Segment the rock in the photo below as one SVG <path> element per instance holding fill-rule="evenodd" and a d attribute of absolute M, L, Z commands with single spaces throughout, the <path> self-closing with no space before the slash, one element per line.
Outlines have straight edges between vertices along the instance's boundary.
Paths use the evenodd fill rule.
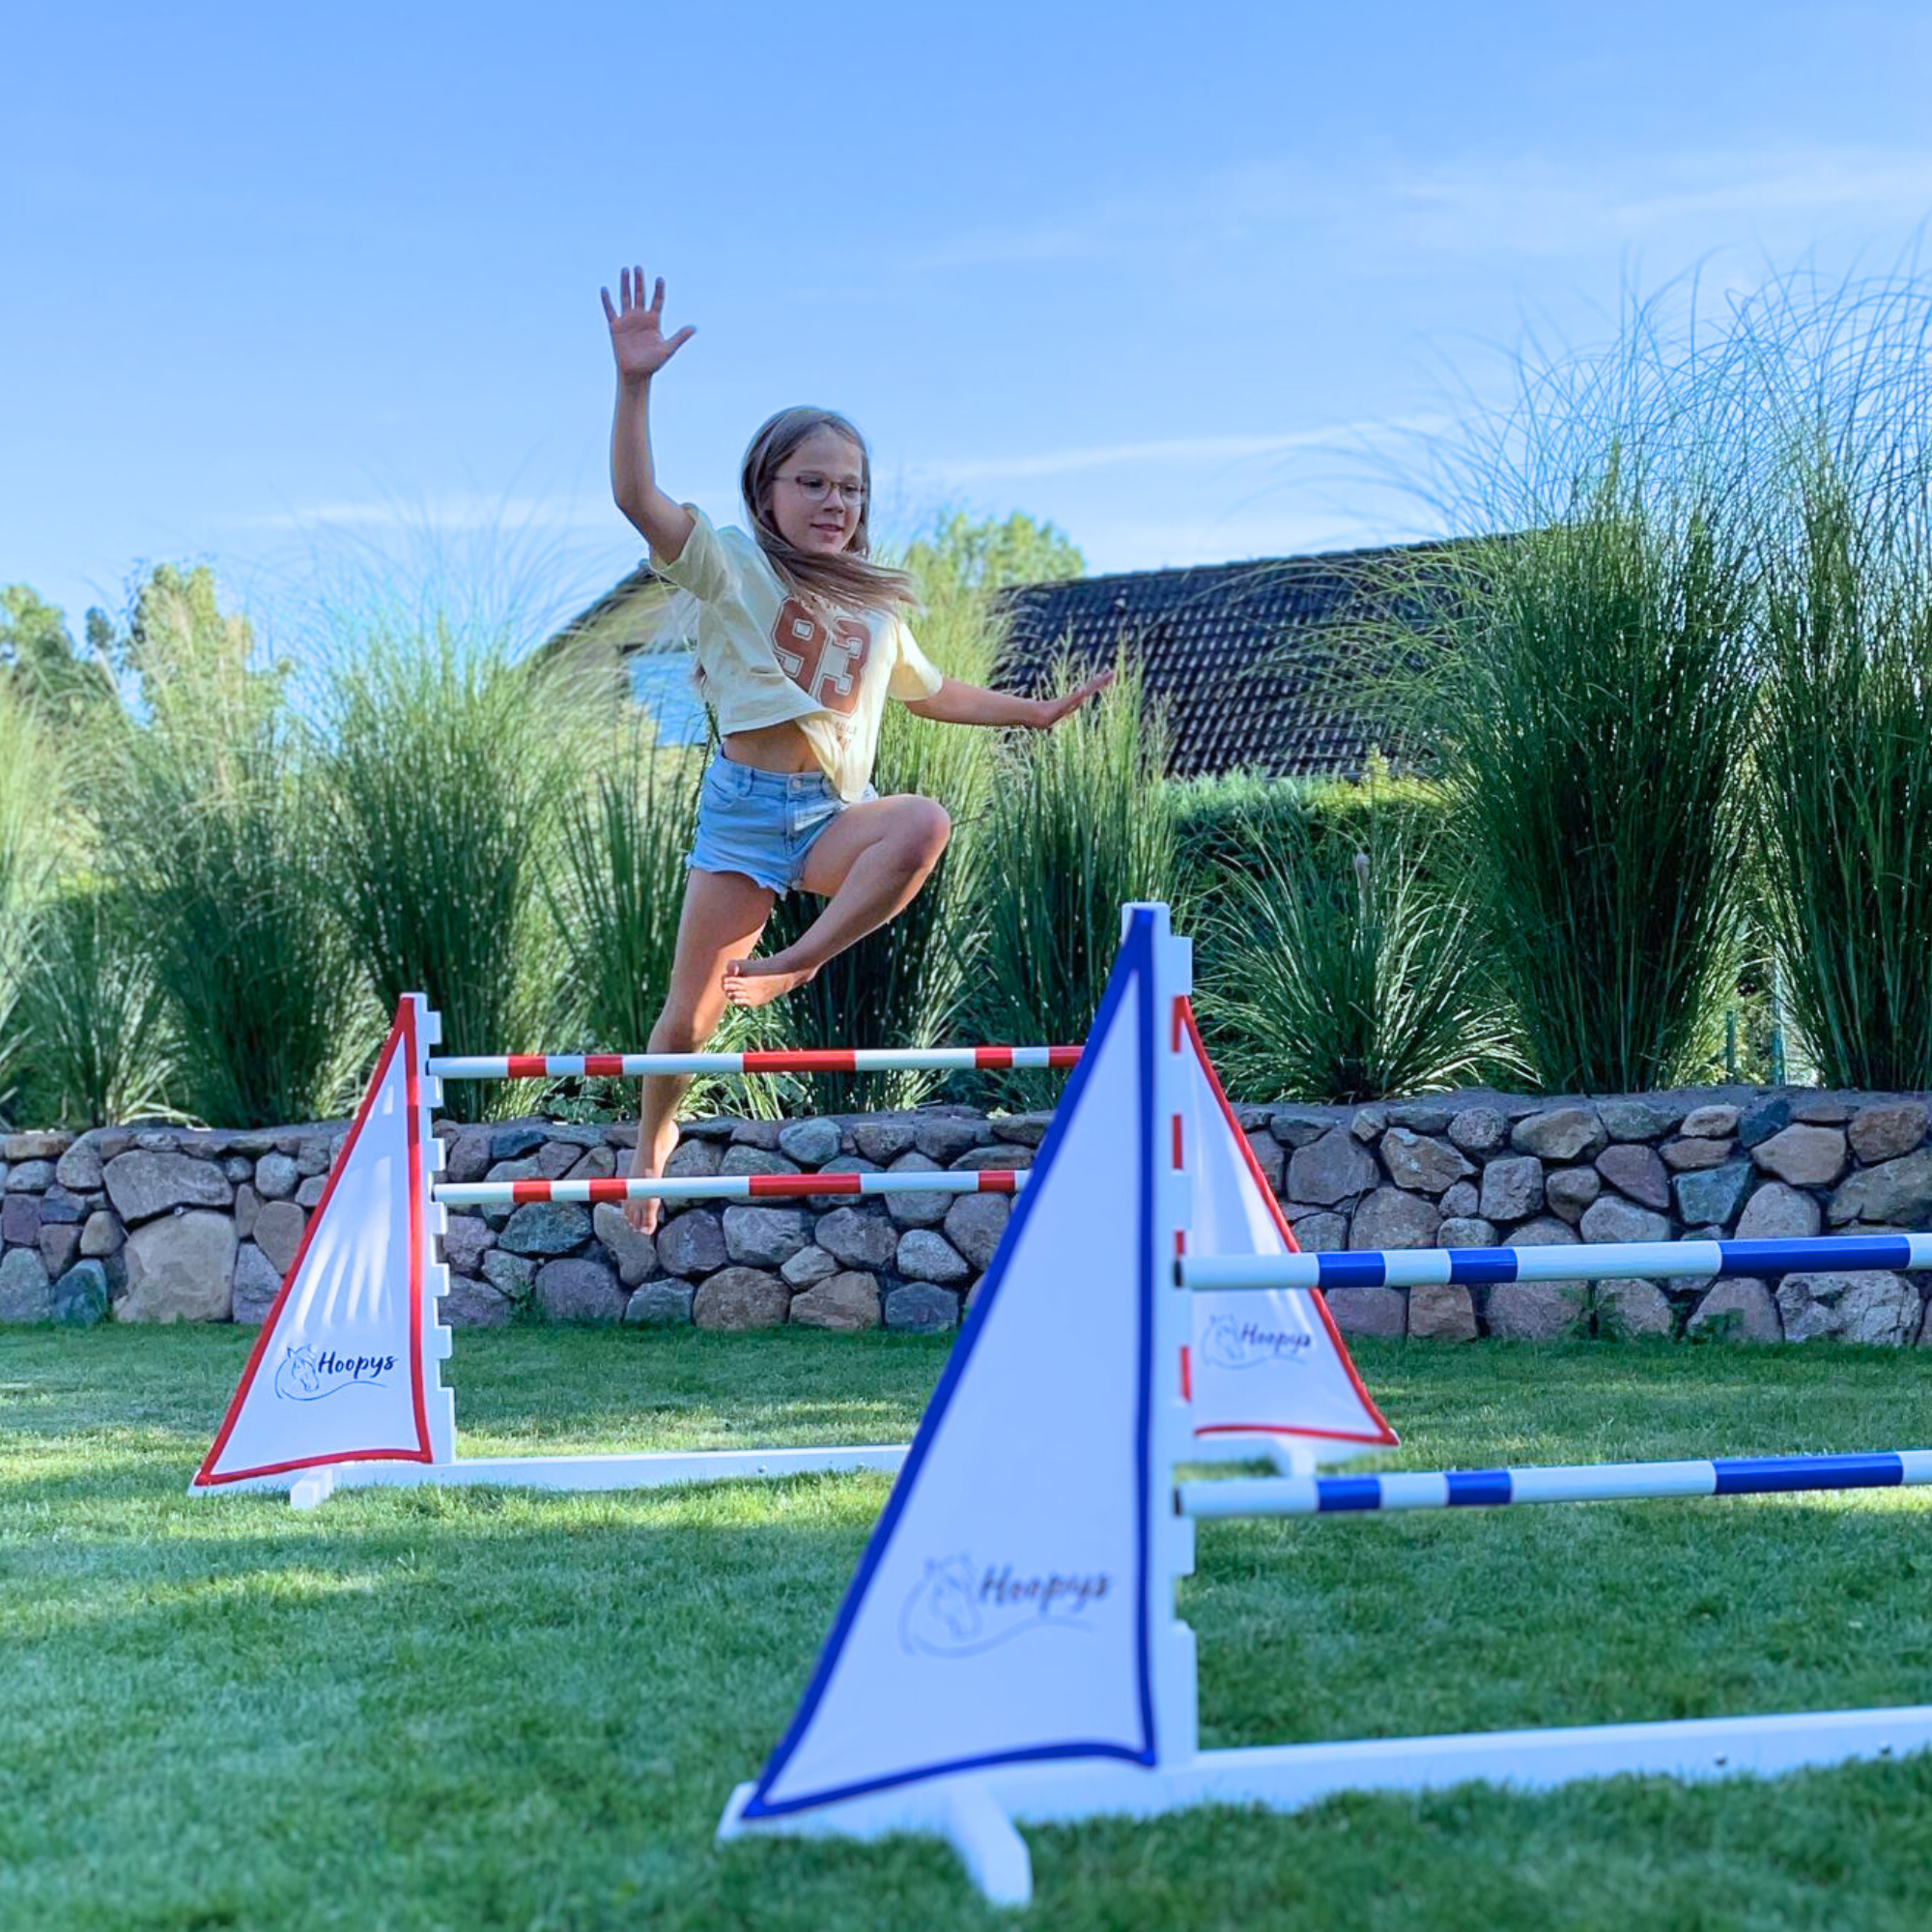
<path fill-rule="evenodd" d="M 1444 1192 L 1438 1203 L 1439 1209 L 1445 1218 L 1460 1218 L 1473 1216 L 1479 1212 L 1480 1196 L 1478 1188 L 1470 1181 L 1460 1181 Z"/>
<path fill-rule="evenodd" d="M 1546 1200 L 1550 1209 L 1562 1219 L 1574 1225 L 1601 1193 L 1603 1184 L 1601 1176 L 1594 1167 L 1571 1167 L 1557 1170 L 1546 1177 Z"/>
<path fill-rule="evenodd" d="M 811 1236 L 808 1214 L 801 1209 L 733 1205 L 724 1208 L 722 1221 L 726 1252 L 730 1262 L 746 1265 L 777 1268 L 810 1243 Z"/>
<path fill-rule="evenodd" d="M 1873 1103 L 1860 1109 L 1850 1122 L 1849 1139 L 1853 1151 L 1864 1165 L 1874 1166 L 1911 1152 L 1923 1142 L 1927 1128 L 1927 1110 L 1924 1102 L 1917 1100 Z M 67 1163 L 62 1161 L 63 1180 Z"/>
<path fill-rule="evenodd" d="M 256 1217 L 251 1236 L 279 1272 L 285 1274 L 292 1265 L 305 1229 L 307 1217 L 299 1206 L 287 1200 L 264 1204 Z"/>
<path fill-rule="evenodd" d="M 252 1180 L 254 1162 L 246 1158 L 232 1155 L 223 1159 L 220 1164 L 225 1179 L 236 1184 Z"/>
<path fill-rule="evenodd" d="M 996 1143 L 971 1150 L 953 1159 L 949 1165 L 951 1171 L 968 1171 L 994 1170 L 1024 1171 L 1032 1168 L 1037 1151 L 1029 1148 Z"/>
<path fill-rule="evenodd" d="M 1919 1325 L 1921 1307 L 1918 1288 L 1900 1275 L 1880 1271 L 1799 1273 L 1786 1275 L 1778 1285 L 1776 1297 L 1786 1340 L 1794 1343 L 1833 1336 L 1849 1342 L 1899 1346 L 1914 1340 Z"/>
<path fill-rule="evenodd" d="M 854 1146 L 860 1155 L 883 1165 L 889 1165 L 914 1149 L 914 1127 L 901 1118 L 855 1122 L 852 1128 Z"/>
<path fill-rule="evenodd" d="M 725 1150 L 718 1172 L 728 1177 L 754 1175 L 792 1175 L 800 1172 L 797 1164 L 779 1152 L 751 1146 L 733 1144 Z"/>
<path fill-rule="evenodd" d="M 1836 1226 L 1855 1220 L 1911 1228 L 1922 1226 L 1928 1213 L 1932 1213 L 1932 1149 L 1923 1151 L 1857 1172 L 1839 1186 L 1832 1198 L 1826 1213 L 1831 1224 Z"/>
<path fill-rule="evenodd" d="M 719 1175 L 724 1151 L 716 1143 L 692 1138 L 686 1133 L 663 1167 L 665 1178 L 711 1178 Z"/>
<path fill-rule="evenodd" d="M 891 1220 L 899 1227 L 940 1225 L 954 1201 L 964 1197 L 933 1190 L 886 1197 L 886 1207 Z M 942 1172 L 936 1158 L 916 1151 L 900 1157 L 893 1163 L 891 1171 L 896 1173 Z"/>
<path fill-rule="evenodd" d="M 1674 1182 L 1680 1219 L 1689 1225 L 1727 1225 L 1743 1203 L 1753 1179 L 1750 1164 L 1739 1160 L 1716 1170 L 1679 1175 Z"/>
<path fill-rule="evenodd" d="M 108 1196 L 124 1224 L 131 1226 L 184 1206 L 193 1208 L 228 1208 L 234 1201 L 234 1188 L 212 1163 L 172 1152 L 150 1152 L 136 1150 L 120 1155 L 105 1166 L 104 1181 Z"/>
<path fill-rule="evenodd" d="M 454 1183 L 466 1183 L 483 1179 L 491 1164 L 491 1134 L 487 1128 L 471 1126 L 462 1129 L 447 1146 L 443 1178 Z M 264 1180 L 265 1162 L 258 1163 L 256 1185 L 266 1196 L 272 1190 Z M 294 1163 L 286 1162 L 286 1172 L 293 1177 L 286 1191 L 291 1192 L 299 1177 Z M 278 1165 L 273 1178 L 279 1187 L 285 1169 Z"/>
<path fill-rule="evenodd" d="M 606 1147 L 605 1132 L 601 1126 L 552 1122 L 545 1124 L 545 1131 L 550 1142 L 566 1144 L 579 1151 L 587 1151 Z"/>
<path fill-rule="evenodd" d="M 482 1277 L 491 1287 L 510 1300 L 521 1300 L 529 1294 L 534 1284 L 535 1264 L 528 1260 L 495 1247 L 484 1254 L 481 1261 Z"/>
<path fill-rule="evenodd" d="M 1600 1333 L 1613 1337 L 1633 1337 L 1644 1335 L 1670 1335 L 1674 1325 L 1674 1313 L 1667 1295 L 1652 1281 L 1628 1278 L 1614 1278 L 1595 1284 L 1594 1301 Z"/>
<path fill-rule="evenodd" d="M 68 1326 L 93 1326 L 104 1320 L 109 1310 L 111 1298 L 106 1268 L 99 1260 L 87 1260 L 78 1263 L 63 1273 L 53 1285 L 51 1293 L 51 1315 L 56 1321 Z"/>
<path fill-rule="evenodd" d="M 54 1163 L 43 1159 L 15 1164 L 10 1167 L 5 1183 L 5 1191 L 16 1194 L 41 1194 L 53 1184 L 56 1171 Z"/>
<path fill-rule="evenodd" d="M 843 1271 L 792 1297 L 789 1317 L 794 1325 L 849 1332 L 878 1326 L 883 1319 L 877 1277 L 864 1271 Z"/>
<path fill-rule="evenodd" d="M 875 1173 L 883 1171 L 878 1164 L 861 1155 L 842 1155 L 826 1163 L 818 1172 L 828 1175 Z"/>
<path fill-rule="evenodd" d="M 22 1131 L 6 1136 L 4 1143 L 4 1156 L 10 1162 L 52 1162 L 58 1160 L 71 1147 L 71 1137 L 59 1131 Z"/>
<path fill-rule="evenodd" d="M 915 1124 L 914 1145 L 918 1151 L 942 1166 L 974 1147 L 987 1144 L 992 1138 L 990 1127 L 982 1121 L 942 1117 L 921 1118 Z"/>
<path fill-rule="evenodd" d="M 265 1200 L 288 1199 L 295 1194 L 301 1179 L 293 1160 L 279 1153 L 269 1153 L 256 1164 L 254 1184 L 257 1191 Z M 448 1173 L 447 1167 L 445 1172 L 451 1179 L 461 1178 Z M 469 1179 L 481 1179 L 480 1171 Z"/>
<path fill-rule="evenodd" d="M 1606 1099 L 1598 1103 L 1598 1114 L 1611 1141 L 1618 1143 L 1636 1143 L 1657 1140 L 1672 1130 L 1685 1117 L 1685 1106 L 1655 1096 L 1632 1096 Z"/>
<path fill-rule="evenodd" d="M 1687 1336 L 1758 1343 L 1775 1343 L 1783 1339 L 1777 1313 L 1767 1286 L 1760 1280 L 1721 1279 L 1701 1298 L 1686 1324 Z"/>
<path fill-rule="evenodd" d="M 1485 1313 L 1490 1334 L 1500 1339 L 1545 1341 L 1568 1338 L 1581 1329 L 1587 1306 L 1587 1286 L 1576 1282 L 1518 1283 L 1494 1284 L 1490 1288 Z"/>
<path fill-rule="evenodd" d="M 231 1317 L 232 1280 L 238 1244 L 229 1216 L 198 1208 L 139 1226 L 129 1235 L 125 1251 L 128 1273 L 128 1291 L 114 1307 L 120 1321 L 223 1321 Z M 110 1188 L 114 1164 L 109 1165 Z"/>
<path fill-rule="evenodd" d="M 1476 1339 L 1478 1331 L 1472 1299 L 1468 1288 L 1453 1285 L 1425 1285 L 1410 1291 L 1407 1332 L 1412 1338 L 1465 1341 Z"/>
<path fill-rule="evenodd" d="M 40 1219 L 43 1227 L 49 1224 L 79 1226 L 83 1222 L 89 1209 L 89 1204 L 68 1189 L 55 1182 L 39 1199 Z"/>
<path fill-rule="evenodd" d="M 1597 1157 L 1596 1169 L 1611 1185 L 1640 1205 L 1661 1212 L 1670 1206 L 1669 1177 L 1661 1158 L 1651 1147 L 1622 1142 L 1606 1149 Z"/>
<path fill-rule="evenodd" d="M 74 1143 L 60 1158 L 56 1167 L 56 1179 L 63 1187 L 79 1192 L 99 1190 L 104 1184 L 103 1163 L 96 1146 L 85 1138 Z"/>
<path fill-rule="evenodd" d="M 79 1228 L 71 1224 L 43 1225 L 39 1234 L 37 1245 L 49 1275 L 56 1278 L 64 1274 L 76 1259 L 80 1233 Z"/>
<path fill-rule="evenodd" d="M 898 1272 L 907 1279 L 923 1281 L 943 1287 L 958 1287 L 971 1278 L 975 1270 L 937 1232 L 916 1229 L 907 1231 L 899 1239 L 895 1264 Z"/>
<path fill-rule="evenodd" d="M 497 1236 L 478 1216 L 465 1212 L 451 1212 L 448 1217 L 443 1246 L 443 1259 L 452 1269 L 472 1275 L 478 1272 L 483 1255 L 497 1243 Z"/>
<path fill-rule="evenodd" d="M 1497 1222 L 1516 1220 L 1536 1213 L 1544 1204 L 1544 1172 L 1541 1161 L 1532 1155 L 1501 1157 L 1491 1162 L 1483 1171 L 1479 1205 L 1482 1217 Z"/>
<path fill-rule="evenodd" d="M 1672 1172 L 1704 1171 L 1722 1165 L 1731 1157 L 1734 1143 L 1706 1139 L 1684 1139 L 1668 1143 L 1662 1151 L 1662 1160 Z"/>
<path fill-rule="evenodd" d="M 775 1152 L 779 1145 L 780 1122 L 776 1121 L 756 1120 L 743 1120 L 732 1122 L 729 1140 L 733 1146 L 748 1147 L 755 1151 Z"/>
<path fill-rule="evenodd" d="M 1740 1239 L 1809 1238 L 1818 1235 L 1821 1227 L 1821 1208 L 1812 1197 L 1775 1180 L 1764 1182 L 1748 1197 L 1735 1233 Z"/>
<path fill-rule="evenodd" d="M 549 1319 L 557 1322 L 614 1323 L 621 1320 L 629 1298 L 612 1270 L 602 1263 L 584 1257 L 554 1260 L 537 1269 L 534 1287 L 535 1301 Z"/>
<path fill-rule="evenodd" d="M 1827 1125 L 1845 1125 L 1851 1121 L 1854 1109 L 1848 1101 L 1831 1094 L 1814 1094 L 1798 1098 L 1793 1105 L 1793 1119 L 1802 1123 Z"/>
<path fill-rule="evenodd" d="M 1582 1216 L 1579 1230 L 1586 1242 L 1662 1242 L 1671 1239 L 1672 1229 L 1666 1217 L 1616 1197 L 1605 1196 L 1595 1203 Z"/>
<path fill-rule="evenodd" d="M 492 1182 L 513 1182 L 551 1177 L 543 1176 L 538 1162 L 534 1156 L 517 1160 L 496 1163 L 489 1170 L 485 1178 Z"/>
<path fill-rule="evenodd" d="M 578 1153 L 565 1178 L 575 1180 L 611 1178 L 615 1174 L 616 1162 L 613 1151 L 606 1146 L 600 1146 Z"/>
<path fill-rule="evenodd" d="M 304 1137 L 298 1141 L 295 1154 L 298 1175 L 305 1179 L 320 1177 L 327 1174 L 333 1156 L 333 1142 L 329 1135 Z"/>
<path fill-rule="evenodd" d="M 1390 1121 L 1394 1124 L 1409 1128 L 1420 1134 L 1439 1136 L 1445 1133 L 1457 1110 L 1452 1105 L 1436 1100 L 1412 1100 L 1393 1105 L 1389 1110 Z"/>
<path fill-rule="evenodd" d="M 531 1124 L 498 1126 L 491 1135 L 490 1157 L 493 1162 L 516 1161 L 536 1153 L 546 1143 L 546 1134 Z"/>
<path fill-rule="evenodd" d="M 815 1243 L 833 1256 L 844 1268 L 866 1270 L 888 1266 L 894 1262 L 900 1233 L 890 1219 L 853 1208 L 842 1207 L 819 1217 L 814 1233 Z"/>
<path fill-rule="evenodd" d="M 825 1249 L 814 1244 L 804 1248 L 784 1264 L 781 1269 L 781 1278 L 794 1290 L 806 1289 L 838 1271 L 840 1263 Z"/>
<path fill-rule="evenodd" d="M 1054 1118 L 1051 1112 L 1032 1112 L 1005 1116 L 992 1123 L 1003 1139 L 1037 1149 L 1042 1143 Z M 1264 1124 L 1268 1112 L 1266 1108 L 1258 1111 Z"/>
<path fill-rule="evenodd" d="M 1793 1124 L 1754 1147 L 1750 1156 L 1759 1169 L 1793 1186 L 1828 1186 L 1837 1179 L 1847 1164 L 1847 1136 L 1839 1128 Z"/>
<path fill-rule="evenodd" d="M 592 1209 L 593 1237 L 609 1252 L 616 1265 L 620 1282 L 626 1289 L 634 1289 L 646 1280 L 657 1266 L 657 1249 L 653 1236 L 633 1228 L 626 1219 L 623 1208 L 616 1203 L 603 1202 Z"/>
<path fill-rule="evenodd" d="M 1365 1145 L 1373 1145 L 1387 1127 L 1389 1116 L 1387 1107 L 1378 1102 L 1355 1109 L 1349 1123 L 1349 1130 L 1352 1137 Z"/>
<path fill-rule="evenodd" d="M 0 1200 L 0 1240 L 9 1245 L 30 1246 L 37 1243 L 42 1222 L 39 1197 L 25 1195 L 9 1195 Z"/>
<path fill-rule="evenodd" d="M 54 1313 L 53 1286 L 36 1247 L 10 1248 L 0 1260 L 0 1322 L 33 1322 L 50 1320 Z"/>
<path fill-rule="evenodd" d="M 1792 1121 L 1792 1102 L 1780 1097 L 1766 1100 L 1746 1110 L 1739 1119 L 1738 1137 L 1747 1151 L 1783 1129 Z"/>
<path fill-rule="evenodd" d="M 1386 1186 L 1375 1189 L 1358 1207 L 1350 1228 L 1350 1246 L 1354 1251 L 1426 1247 L 1434 1244 L 1440 1217 L 1436 1208 L 1427 1198 Z"/>
<path fill-rule="evenodd" d="M 1011 1212 L 1011 1198 L 991 1194 L 961 1196 L 950 1206 L 942 1226 L 947 1239 L 976 1270 L 983 1272 L 990 1264 Z"/>
<path fill-rule="evenodd" d="M 668 1327 L 690 1325 L 696 1291 L 688 1285 L 673 1281 L 659 1280 L 640 1287 L 629 1296 L 623 1318 L 624 1324 Z"/>
<path fill-rule="evenodd" d="M 1290 1149 L 1300 1149 L 1320 1139 L 1336 1126 L 1333 1114 L 1327 1109 L 1291 1106 L 1275 1110 L 1269 1117 L 1268 1131 L 1279 1142 Z"/>
<path fill-rule="evenodd" d="M 233 1279 L 231 1317 L 235 1322 L 246 1325 L 260 1325 L 266 1319 L 281 1287 L 284 1276 L 254 1242 L 243 1242 L 238 1247 Z"/>
<path fill-rule="evenodd" d="M 239 1240 L 250 1240 L 262 1204 L 261 1198 L 251 1183 L 238 1184 L 233 1216 Z"/>
<path fill-rule="evenodd" d="M 1600 1120 L 1593 1109 L 1572 1106 L 1537 1113 L 1518 1122 L 1511 1132 L 1510 1144 L 1517 1152 L 1565 1162 L 1594 1155 L 1607 1140 Z"/>
<path fill-rule="evenodd" d="M 1406 1322 L 1406 1297 L 1399 1291 L 1384 1287 L 1360 1287 L 1350 1286 L 1325 1291 L 1325 1298 L 1336 1326 L 1343 1334 L 1399 1338 L 1405 1334 Z"/>
<path fill-rule="evenodd" d="M 1735 1135 L 1740 1122 L 1740 1110 L 1735 1106 L 1720 1104 L 1707 1104 L 1693 1109 L 1683 1121 L 1679 1130 L 1682 1135 L 1689 1138 L 1729 1139 Z"/>
<path fill-rule="evenodd" d="M 567 1139 L 551 1138 L 532 1155 L 538 1178 L 550 1179 L 559 1179 L 573 1168 L 582 1156 L 582 1150 Z"/>
<path fill-rule="evenodd" d="M 591 1220 L 584 1208 L 573 1203 L 532 1202 L 518 1207 L 498 1236 L 498 1245 L 520 1255 L 530 1256 L 562 1256 L 582 1247 L 591 1236 Z"/>
<path fill-rule="evenodd" d="M 1474 1172 L 1472 1164 L 1451 1146 L 1417 1134 L 1406 1127 L 1395 1126 L 1384 1134 L 1379 1145 L 1380 1157 L 1396 1186 L 1437 1197 Z"/>
<path fill-rule="evenodd" d="M 1498 1234 L 1493 1224 L 1478 1216 L 1445 1218 L 1437 1229 L 1436 1243 L 1445 1248 L 1488 1247 L 1497 1245 Z"/>
<path fill-rule="evenodd" d="M 83 1226 L 79 1251 L 83 1257 L 99 1258 L 118 1253 L 125 1242 L 125 1235 L 117 1216 L 105 1208 L 91 1213 Z"/>
<path fill-rule="evenodd" d="M 715 1209 L 699 1209 L 683 1213 L 661 1224 L 655 1238 L 658 1263 L 669 1273 L 686 1278 L 706 1275 L 726 1265 L 727 1256 L 721 1220 Z"/>
<path fill-rule="evenodd" d="M 794 1299 L 789 1291 L 776 1275 L 750 1267 L 728 1266 L 708 1277 L 696 1291 L 693 1303 L 693 1320 L 699 1329 L 740 1330 L 783 1325 Z"/>
<path fill-rule="evenodd" d="M 1293 1232 L 1297 1247 L 1303 1252 L 1338 1252 L 1346 1249 L 1349 1236 L 1349 1221 L 1345 1216 L 1322 1209 L 1296 1211 L 1300 1204 L 1294 1204 L 1284 1210 Z"/>
<path fill-rule="evenodd" d="M 803 1168 L 815 1169 L 836 1158 L 841 1151 L 842 1142 L 839 1128 L 834 1122 L 823 1119 L 810 1119 L 785 1123 L 781 1127 L 778 1138 L 779 1150 Z"/>
<path fill-rule="evenodd" d="M 1264 1131 L 1261 1133 L 1247 1132 L 1244 1136 L 1252 1156 L 1265 1185 L 1272 1194 L 1280 1195 L 1284 1182 L 1287 1155 L 1285 1148 Z"/>
<path fill-rule="evenodd" d="M 317 1176 L 302 1180 L 297 1191 L 296 1204 L 305 1209 L 312 1209 L 320 1205 L 327 1186 L 327 1177 Z"/>
<path fill-rule="evenodd" d="M 450 1328 L 496 1328 L 509 1326 L 516 1307 L 512 1298 L 487 1281 L 455 1274 L 450 1279 L 448 1291 L 438 1304 L 440 1318 Z"/>
<path fill-rule="evenodd" d="M 1329 1207 L 1376 1188 L 1381 1176 L 1374 1155 L 1345 1129 L 1337 1127 L 1293 1152 L 1288 1167 L 1288 1192 L 1294 1201 Z"/>
<path fill-rule="evenodd" d="M 926 1333 L 943 1332 L 955 1326 L 959 1319 L 959 1300 L 956 1294 L 929 1283 L 914 1282 L 889 1292 L 884 1297 L 883 1318 L 886 1328 L 904 1332 Z"/>

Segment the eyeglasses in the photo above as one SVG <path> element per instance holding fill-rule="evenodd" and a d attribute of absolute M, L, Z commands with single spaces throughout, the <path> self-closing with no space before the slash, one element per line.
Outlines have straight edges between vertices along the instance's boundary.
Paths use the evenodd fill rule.
<path fill-rule="evenodd" d="M 863 505 L 867 494 L 865 484 L 840 482 L 814 472 L 802 472 L 779 478 L 792 484 L 808 501 L 813 504 L 824 503 L 836 491 L 840 500 Z"/>

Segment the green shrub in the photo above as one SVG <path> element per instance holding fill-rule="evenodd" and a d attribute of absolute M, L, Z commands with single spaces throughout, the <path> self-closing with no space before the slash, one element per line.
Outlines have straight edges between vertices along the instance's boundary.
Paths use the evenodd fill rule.
<path fill-rule="evenodd" d="M 1004 750 L 983 818 L 986 861 L 979 891 L 986 939 L 969 997 L 968 1017 L 974 1038 L 990 1043 L 1075 1043 L 1086 1037 L 1118 950 L 1122 904 L 1145 899 L 1175 901 L 1181 879 L 1170 793 L 1162 782 L 1168 737 L 1159 715 L 1146 710 L 1139 670 L 1122 657 L 1113 688 L 1051 731 L 1016 735 Z M 1000 1091 L 1023 1104 L 1036 1104 L 1058 1089 L 1049 1076 L 1035 1074 L 1003 1079 Z M 1071 675 L 1064 663 L 1056 671 L 1055 690 L 1067 690 Z"/>
<path fill-rule="evenodd" d="M 1249 823 L 1247 839 L 1230 838 L 1200 937 L 1199 1009 L 1210 1049 L 1230 1089 L 1251 1101 L 1280 1098 L 1340 1103 L 1435 1091 L 1489 1075 L 1512 1063 L 1511 1037 L 1492 980 L 1472 935 L 1470 910 L 1429 883 L 1429 847 L 1414 839 L 1404 808 L 1367 786 L 1345 838 L 1336 826 L 1276 809 Z"/>
<path fill-rule="evenodd" d="M 62 843 L 58 809 L 62 778 L 49 738 L 9 684 L 0 681 L 0 1115 L 7 1114 L 13 1078 L 20 1071 L 28 1052 L 17 1004 L 34 972 L 37 925 L 57 871 Z"/>

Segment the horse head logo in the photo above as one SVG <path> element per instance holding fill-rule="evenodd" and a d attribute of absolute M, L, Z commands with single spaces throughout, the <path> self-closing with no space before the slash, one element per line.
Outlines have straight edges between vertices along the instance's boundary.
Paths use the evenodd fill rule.
<path fill-rule="evenodd" d="M 1223 1315 L 1212 1318 L 1199 1343 L 1200 1351 L 1205 1362 L 1213 1367 L 1226 1370 L 1236 1370 L 1253 1365 L 1258 1358 L 1248 1342 L 1236 1318 Z"/>
<path fill-rule="evenodd" d="M 982 1633 L 982 1616 L 974 1593 L 971 1555 L 964 1552 L 945 1559 L 925 1561 L 923 1577 L 908 1598 L 900 1619 L 901 1644 L 908 1650 L 943 1655 L 956 1652 L 973 1644 Z"/>

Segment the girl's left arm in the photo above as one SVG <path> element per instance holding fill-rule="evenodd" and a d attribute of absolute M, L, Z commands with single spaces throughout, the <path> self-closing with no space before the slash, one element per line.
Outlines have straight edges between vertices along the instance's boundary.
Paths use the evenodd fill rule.
<path fill-rule="evenodd" d="M 1115 673 L 1110 668 L 1090 679 L 1071 692 L 1053 699 L 1030 699 L 965 684 L 947 676 L 932 697 L 907 702 L 906 708 L 918 716 L 944 723 L 1045 729 L 1057 724 L 1112 684 Z"/>

